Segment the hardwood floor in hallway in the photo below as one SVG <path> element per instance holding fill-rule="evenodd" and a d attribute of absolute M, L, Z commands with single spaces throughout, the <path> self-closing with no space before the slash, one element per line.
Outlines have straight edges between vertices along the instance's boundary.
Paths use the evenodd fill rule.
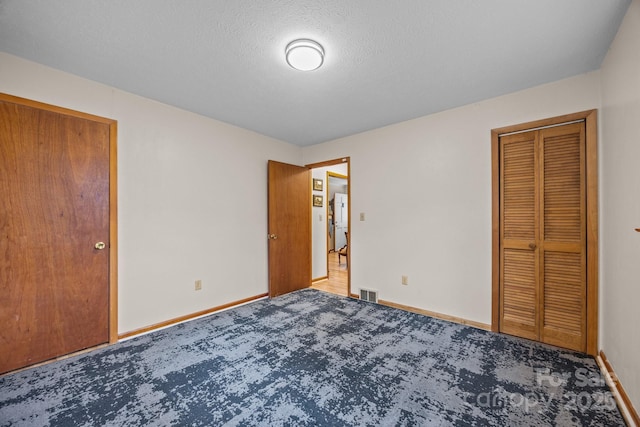
<path fill-rule="evenodd" d="M 337 252 L 330 252 L 328 255 L 328 266 L 329 270 L 328 279 L 319 280 L 312 283 L 311 288 L 320 290 L 344 296 L 348 296 L 348 269 L 345 258 L 343 256 L 341 264 L 339 261 Z"/>

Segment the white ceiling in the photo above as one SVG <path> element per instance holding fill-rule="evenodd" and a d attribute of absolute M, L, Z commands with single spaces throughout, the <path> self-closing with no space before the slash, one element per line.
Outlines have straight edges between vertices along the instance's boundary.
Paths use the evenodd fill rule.
<path fill-rule="evenodd" d="M 0 0 L 0 50 L 99 82 L 302 146 L 315 144 L 598 69 L 628 7 L 630 0 L 223 0 Z M 284 47 L 295 38 L 311 38 L 322 44 L 326 50 L 325 63 L 320 69 L 307 73 L 291 69 L 284 60 Z"/>

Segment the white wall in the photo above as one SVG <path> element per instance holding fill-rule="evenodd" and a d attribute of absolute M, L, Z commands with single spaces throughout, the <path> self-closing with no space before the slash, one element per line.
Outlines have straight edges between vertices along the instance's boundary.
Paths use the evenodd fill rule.
<path fill-rule="evenodd" d="M 173 318 L 267 292 L 267 160 L 271 159 L 297 164 L 301 162 L 301 149 L 295 146 L 52 69 L 0 52 L 0 91 L 6 93 L 118 120 L 119 332 L 126 332 Z M 194 291 L 195 279 L 203 280 L 203 291 Z"/>
<path fill-rule="evenodd" d="M 640 324 L 640 233 L 635 232 L 633 228 L 640 228 L 640 0 L 634 0 L 630 6 L 624 20 L 601 68 L 602 84 L 602 103 L 601 184 L 601 300 L 602 338 L 601 345 L 622 383 L 636 409 L 640 410 L 640 334 L 637 329 Z"/>
<path fill-rule="evenodd" d="M 352 226 L 351 230 L 352 292 L 362 287 L 379 290 L 381 299 L 490 324 L 491 317 L 491 129 L 596 108 L 600 105 L 599 71 L 583 75 L 436 114 L 302 149 L 305 164 L 327 159 L 351 156 Z M 401 275 L 409 275 L 409 286 L 401 285 Z M 359 221 L 359 212 L 367 214 L 364 222 Z"/>
<path fill-rule="evenodd" d="M 329 192 L 329 186 L 326 177 L 326 172 L 332 172 L 347 176 L 348 172 L 347 164 L 339 164 L 312 169 L 312 177 L 318 179 L 323 179 L 323 190 L 321 193 L 314 190 L 313 194 L 323 194 L 323 207 L 312 207 L 312 279 L 327 277 L 327 255 L 328 251 L 327 244 L 327 204 L 330 199 Z"/>

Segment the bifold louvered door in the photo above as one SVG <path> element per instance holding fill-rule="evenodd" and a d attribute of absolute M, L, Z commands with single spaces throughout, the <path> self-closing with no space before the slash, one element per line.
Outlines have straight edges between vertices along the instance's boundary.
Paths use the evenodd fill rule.
<path fill-rule="evenodd" d="M 500 331 L 580 351 L 586 351 L 586 241 L 585 136 L 584 123 L 575 123 L 544 129 L 500 137 L 500 299 Z"/>

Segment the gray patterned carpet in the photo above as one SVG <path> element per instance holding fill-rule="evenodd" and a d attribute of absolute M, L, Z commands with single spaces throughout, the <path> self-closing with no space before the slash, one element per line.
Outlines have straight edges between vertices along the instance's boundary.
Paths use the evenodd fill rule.
<path fill-rule="evenodd" d="M 593 359 L 587 356 L 365 302 L 340 297 L 313 290 L 305 290 L 273 299 L 261 301 L 160 331 L 70 359 L 0 377 L 0 426 L 212 426 L 389 425 L 462 426 L 625 425 Z"/>

